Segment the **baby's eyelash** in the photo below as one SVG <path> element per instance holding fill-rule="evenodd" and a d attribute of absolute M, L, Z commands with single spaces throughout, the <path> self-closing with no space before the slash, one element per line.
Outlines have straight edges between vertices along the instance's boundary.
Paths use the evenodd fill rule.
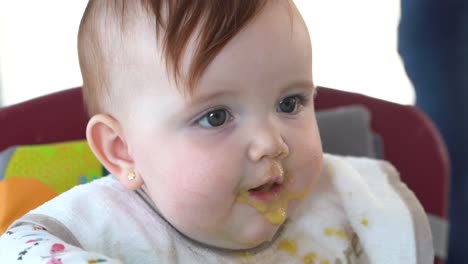
<path fill-rule="evenodd" d="M 294 97 L 298 99 L 298 102 L 300 106 L 307 106 L 310 102 L 310 101 L 314 96 L 315 98 L 315 93 L 313 94 L 301 93 L 297 93 L 299 94 L 294 94 L 284 97 L 285 98 Z"/>
<path fill-rule="evenodd" d="M 305 107 L 309 104 L 310 100 L 310 94 L 305 92 L 303 93 L 292 94 L 285 97 L 278 102 L 276 107 L 276 111 L 283 114 L 291 115 L 295 115 L 298 113 Z"/>
<path fill-rule="evenodd" d="M 194 118 L 192 119 L 191 124 L 195 126 L 198 126 L 206 128 L 218 128 L 225 125 L 225 124 L 217 126 L 213 126 L 213 127 L 206 125 L 210 122 L 207 123 L 209 116 L 210 113 L 216 113 L 219 115 L 216 117 L 221 117 L 223 116 L 219 116 L 220 112 L 224 113 L 225 123 L 230 122 L 232 121 L 234 117 L 233 116 L 231 111 L 228 107 L 222 106 L 215 106 L 217 107 L 212 107 L 206 110 L 199 114 Z"/>
<path fill-rule="evenodd" d="M 302 94 L 297 94 L 293 96 L 296 96 L 299 100 L 300 104 L 304 106 L 309 104 L 311 97 L 310 95 Z M 314 93 L 313 97 L 315 95 Z"/>

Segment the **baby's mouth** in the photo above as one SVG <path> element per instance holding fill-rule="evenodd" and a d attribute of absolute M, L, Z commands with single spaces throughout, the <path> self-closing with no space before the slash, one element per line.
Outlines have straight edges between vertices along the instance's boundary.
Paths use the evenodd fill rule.
<path fill-rule="evenodd" d="M 278 198 L 280 192 L 282 188 L 282 184 L 277 182 L 271 182 L 264 184 L 255 188 L 251 189 L 248 190 L 250 198 L 251 197 L 262 201 L 266 201 Z"/>
<path fill-rule="evenodd" d="M 246 203 L 254 208 L 263 215 L 267 220 L 269 222 L 275 225 L 279 225 L 285 222 L 288 203 L 288 197 L 284 195 L 288 194 L 282 189 L 286 188 L 281 178 L 280 180 L 271 180 L 257 187 L 248 190 L 243 192 L 237 199 L 237 201 L 242 203 Z"/>

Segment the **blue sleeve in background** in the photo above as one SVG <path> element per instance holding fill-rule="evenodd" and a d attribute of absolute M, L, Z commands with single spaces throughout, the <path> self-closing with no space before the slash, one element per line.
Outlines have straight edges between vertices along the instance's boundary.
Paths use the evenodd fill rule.
<path fill-rule="evenodd" d="M 431 117 L 440 130 L 448 148 L 451 162 L 451 179 L 449 200 L 450 236 L 447 263 L 452 264 L 464 263 L 468 258 L 467 242 L 468 236 L 468 158 L 467 154 L 468 116 L 467 110 L 468 98 L 468 1 L 462 0 L 401 0 L 401 18 L 399 27 L 398 46 L 406 71 L 416 90 L 416 104 Z"/>

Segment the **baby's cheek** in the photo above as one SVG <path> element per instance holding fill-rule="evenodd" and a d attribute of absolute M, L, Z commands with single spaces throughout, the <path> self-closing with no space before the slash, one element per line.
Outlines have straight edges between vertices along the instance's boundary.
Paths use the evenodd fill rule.
<path fill-rule="evenodd" d="M 308 136 L 310 137 L 298 137 L 301 138 L 306 138 L 306 140 L 291 142 L 293 147 L 291 153 L 290 167 L 294 170 L 293 176 L 294 178 L 295 187 L 299 187 L 309 186 L 315 182 L 318 178 L 320 174 L 322 165 L 322 157 L 323 155 L 322 150 L 321 143 L 318 137 Z"/>
<path fill-rule="evenodd" d="M 203 207 L 214 206 L 224 202 L 228 202 L 229 198 L 229 194 L 233 193 L 233 186 L 236 186 L 238 178 L 238 169 L 231 163 L 222 156 L 209 153 L 205 151 L 191 150 L 186 150 L 176 154 L 170 174 L 175 176 L 170 178 L 173 186 L 181 191 L 180 196 L 187 196 L 188 202 L 194 206 Z"/>
<path fill-rule="evenodd" d="M 179 152 L 173 159 L 174 161 L 168 169 L 168 177 L 166 186 L 163 186 L 161 191 L 166 192 L 165 201 L 171 220 L 182 230 L 189 232 L 196 230 L 207 230 L 216 229 L 219 224 L 224 222 L 226 218 L 230 215 L 229 211 L 235 201 L 234 192 L 236 175 L 239 171 L 232 165 L 226 164 L 224 159 L 216 158 L 211 155 L 192 150 Z"/>

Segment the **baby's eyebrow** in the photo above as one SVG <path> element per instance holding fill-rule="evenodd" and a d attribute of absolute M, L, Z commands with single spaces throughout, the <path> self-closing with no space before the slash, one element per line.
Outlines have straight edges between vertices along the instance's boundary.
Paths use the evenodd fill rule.
<path fill-rule="evenodd" d="M 203 94 L 199 94 L 195 93 L 192 95 L 188 97 L 188 102 L 191 104 L 198 104 L 200 103 L 209 101 L 217 98 L 224 97 L 230 97 L 234 96 L 239 92 L 236 90 L 230 90 L 222 89 L 224 90 L 219 90 L 211 93 Z"/>
<path fill-rule="evenodd" d="M 233 97 L 239 94 L 239 90 L 234 88 L 236 86 L 230 87 L 231 88 L 224 89 L 220 89 L 216 91 L 210 93 L 202 94 L 196 92 L 191 95 L 187 97 L 187 102 L 191 105 L 195 105 L 222 97 Z M 315 97 L 316 91 L 316 87 L 311 80 L 298 80 L 290 83 L 286 85 L 286 87 L 282 90 L 295 89 L 293 88 L 311 89 Z"/>
<path fill-rule="evenodd" d="M 285 87 L 283 90 L 284 91 L 299 89 L 309 92 L 309 89 L 314 99 L 316 95 L 318 87 L 316 86 L 315 85 L 312 80 L 306 79 L 301 79 L 291 82 L 287 85 Z"/>
<path fill-rule="evenodd" d="M 286 89 L 297 88 L 309 88 L 314 90 L 314 94 L 315 93 L 316 87 L 312 81 L 310 80 L 300 80 L 292 82 L 287 85 Z"/>

